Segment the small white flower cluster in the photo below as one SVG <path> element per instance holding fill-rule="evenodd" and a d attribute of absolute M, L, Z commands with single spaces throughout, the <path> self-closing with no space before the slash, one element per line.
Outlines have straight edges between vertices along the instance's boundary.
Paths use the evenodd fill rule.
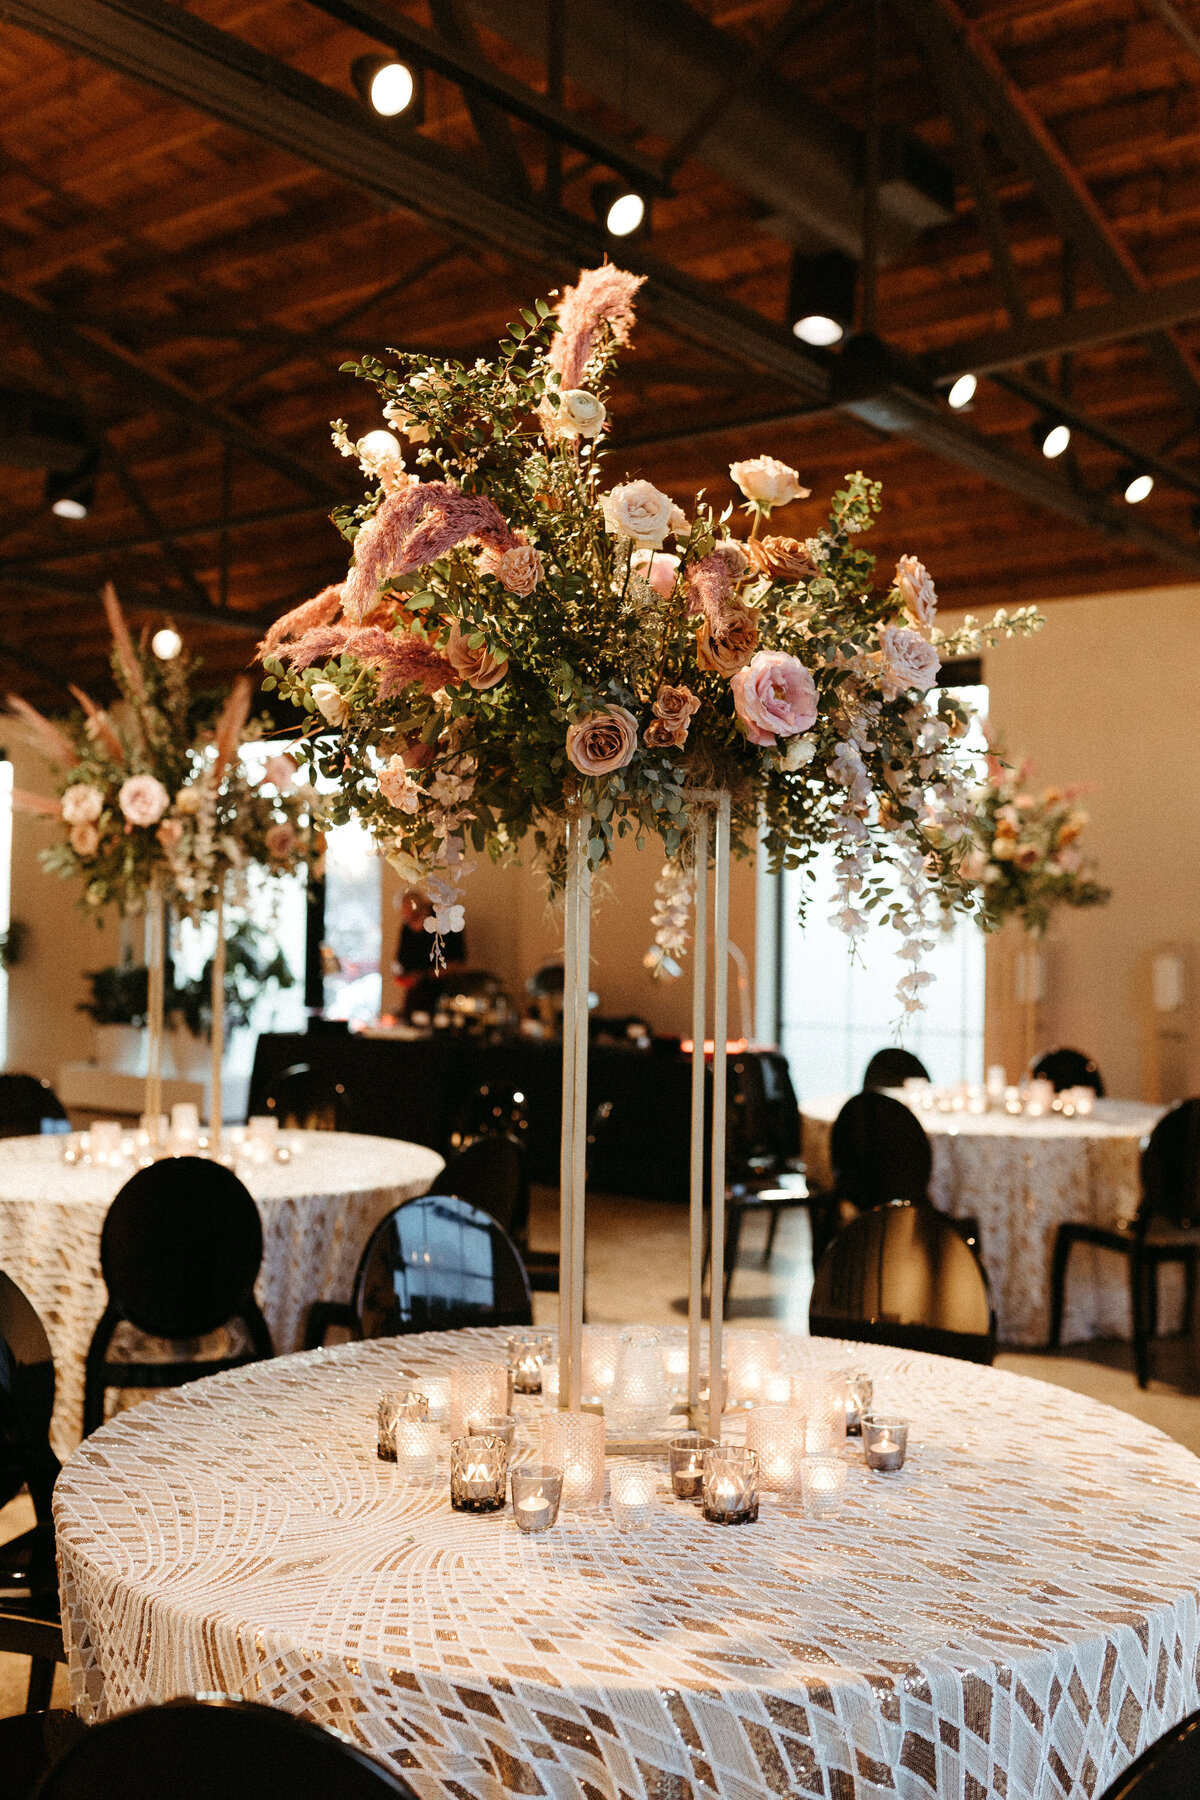
<path fill-rule="evenodd" d="M 643 959 L 644 964 L 656 978 L 675 978 L 681 974 L 679 958 L 686 952 L 690 939 L 689 927 L 693 900 L 694 872 L 689 862 L 678 856 L 666 861 L 655 887 L 657 897 L 652 912 L 652 922 L 655 928 L 654 943 Z"/>

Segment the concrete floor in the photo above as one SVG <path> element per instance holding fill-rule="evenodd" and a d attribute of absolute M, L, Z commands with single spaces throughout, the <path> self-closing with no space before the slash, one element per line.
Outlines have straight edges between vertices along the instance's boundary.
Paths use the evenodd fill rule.
<path fill-rule="evenodd" d="M 687 1215 L 683 1207 L 590 1195 L 588 1203 L 587 1317 L 594 1323 L 679 1323 L 687 1314 Z M 1021 1352 L 1000 1354 L 996 1366 L 1086 1394 L 1140 1418 L 1200 1454 L 1200 1355 L 1193 1345 L 1170 1339 L 1155 1347 L 1155 1379 L 1144 1393 L 1137 1388 L 1129 1345 L 1111 1342 L 1077 1345 L 1057 1356 Z M 763 1226 L 758 1220 L 747 1223 L 727 1315 L 732 1322 L 803 1335 L 812 1276 L 807 1213 L 798 1208 L 782 1217 L 769 1269 L 762 1268 Z M 549 1188 L 535 1190 L 531 1237 L 535 1248 L 555 1248 L 557 1243 L 557 1191 Z M 28 1665 L 24 1660 L 0 1655 L 0 1717 L 22 1709 Z M 19 1499 L 0 1512 L 0 1543 L 31 1523 L 27 1500 Z M 554 1295 L 534 1295 L 535 1321 L 555 1324 L 558 1303 Z M 59 1671 L 54 1704 L 67 1705 L 65 1671 Z"/>

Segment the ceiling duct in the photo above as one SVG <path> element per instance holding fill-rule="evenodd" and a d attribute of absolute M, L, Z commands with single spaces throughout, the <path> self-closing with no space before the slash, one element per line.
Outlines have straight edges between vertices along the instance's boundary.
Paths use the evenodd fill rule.
<path fill-rule="evenodd" d="M 89 420 L 76 406 L 57 397 L 26 390 L 0 389 L 0 464 L 30 470 L 66 472 L 76 469 L 93 445 L 94 435 Z"/>

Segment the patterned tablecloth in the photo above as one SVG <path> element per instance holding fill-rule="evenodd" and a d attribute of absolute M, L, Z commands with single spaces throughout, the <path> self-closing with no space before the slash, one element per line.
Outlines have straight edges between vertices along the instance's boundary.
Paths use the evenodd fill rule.
<path fill-rule="evenodd" d="M 1102 1100 L 1088 1119 L 921 1111 L 917 1114 L 932 1143 L 931 1199 L 942 1211 L 979 1221 L 981 1255 L 989 1277 L 1001 1343 L 1016 1346 L 1045 1345 L 1049 1328 L 1051 1258 L 1058 1224 L 1073 1219 L 1109 1224 L 1137 1212 L 1140 1145 L 1164 1109 L 1137 1102 Z M 1112 1253 L 1077 1244 L 1072 1253 L 1066 1292 L 1063 1341 L 1131 1335 L 1128 1262 Z M 804 1155 L 811 1179 L 821 1186 L 831 1182 L 830 1141 L 833 1123 L 848 1095 L 807 1100 L 801 1107 Z M 1162 1271 L 1164 1330 L 1172 1315 L 1176 1270 Z"/>
<path fill-rule="evenodd" d="M 293 1154 L 290 1163 L 238 1163 L 237 1172 L 257 1201 L 263 1223 L 264 1255 L 256 1292 L 278 1352 L 291 1351 L 302 1344 L 306 1310 L 312 1299 L 347 1298 L 361 1252 L 374 1226 L 398 1203 L 426 1190 L 443 1165 L 440 1156 L 425 1147 L 384 1138 L 338 1133 L 282 1133 Z M 109 1204 L 131 1170 L 63 1164 L 63 1137 L 0 1140 L 0 1268 L 25 1292 L 44 1323 L 54 1356 L 58 1384 L 51 1442 L 61 1458 L 69 1454 L 81 1438 L 85 1355 L 107 1299 L 100 1263 L 100 1235 Z"/>
<path fill-rule="evenodd" d="M 706 1524 L 694 1506 L 668 1498 L 664 1463 L 656 1521 L 640 1533 L 618 1533 L 607 1507 L 564 1515 L 549 1534 L 522 1537 L 510 1512 L 475 1518 L 450 1512 L 445 1444 L 436 1482 L 408 1483 L 375 1455 L 375 1403 L 382 1386 L 447 1367 L 453 1356 L 503 1355 L 503 1333 L 475 1331 L 339 1347 L 212 1378 L 123 1414 L 83 1444 L 60 1479 L 55 1500 L 72 1699 L 87 1721 L 182 1692 L 219 1689 L 280 1706 L 347 1733 L 431 1800 L 498 1800 L 513 1794 L 576 1800 L 758 1800 L 780 1794 L 838 1799 L 1080 1800 L 1099 1794 L 1145 1745 L 1196 1706 L 1200 1619 L 1200 1461 L 1151 1427 L 1062 1389 L 940 1358 L 800 1339 L 786 1340 L 797 1369 L 858 1365 L 873 1372 L 877 1399 L 912 1420 L 909 1465 L 897 1476 L 872 1476 L 849 1446 L 848 1494 L 840 1512 L 809 1520 L 792 1497 L 764 1496 L 759 1523 L 732 1529 Z M 541 1400 L 518 1400 L 518 1457 L 534 1446 Z"/>

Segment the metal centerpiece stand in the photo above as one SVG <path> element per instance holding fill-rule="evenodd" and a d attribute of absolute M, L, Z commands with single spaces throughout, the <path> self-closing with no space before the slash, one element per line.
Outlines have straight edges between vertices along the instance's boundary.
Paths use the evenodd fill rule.
<path fill-rule="evenodd" d="M 147 1070 L 144 1095 L 145 1125 L 152 1146 L 157 1146 L 161 1139 L 163 1042 L 164 1038 L 166 937 L 165 903 L 161 871 L 156 868 L 152 875 L 146 901 L 146 949 L 148 982 L 147 1001 Z"/>
<path fill-rule="evenodd" d="M 225 984 L 227 963 L 224 914 L 225 892 L 225 878 L 222 873 L 217 887 L 214 917 L 216 930 L 211 979 L 211 1046 L 209 1117 L 209 1149 L 212 1156 L 219 1159 L 223 1125 L 223 1104 L 222 1081 L 225 1040 Z"/>
<path fill-rule="evenodd" d="M 728 791 L 696 790 L 687 795 L 694 840 L 694 909 L 688 1343 L 688 1411 L 691 1424 L 700 1429 L 705 1153 L 710 1167 L 711 1290 L 707 1434 L 719 1439 L 723 1404 L 723 1329 L 729 923 L 729 876 L 731 853 L 731 806 Z M 591 871 L 587 850 L 592 816 L 578 812 L 568 820 L 564 939 L 559 1342 L 559 1408 L 576 1412 L 581 1408 L 588 1085 Z M 709 945 L 709 878 L 710 844 L 713 864 L 712 943 L 713 960 L 711 1141 L 705 1143 L 705 1084 Z"/>

